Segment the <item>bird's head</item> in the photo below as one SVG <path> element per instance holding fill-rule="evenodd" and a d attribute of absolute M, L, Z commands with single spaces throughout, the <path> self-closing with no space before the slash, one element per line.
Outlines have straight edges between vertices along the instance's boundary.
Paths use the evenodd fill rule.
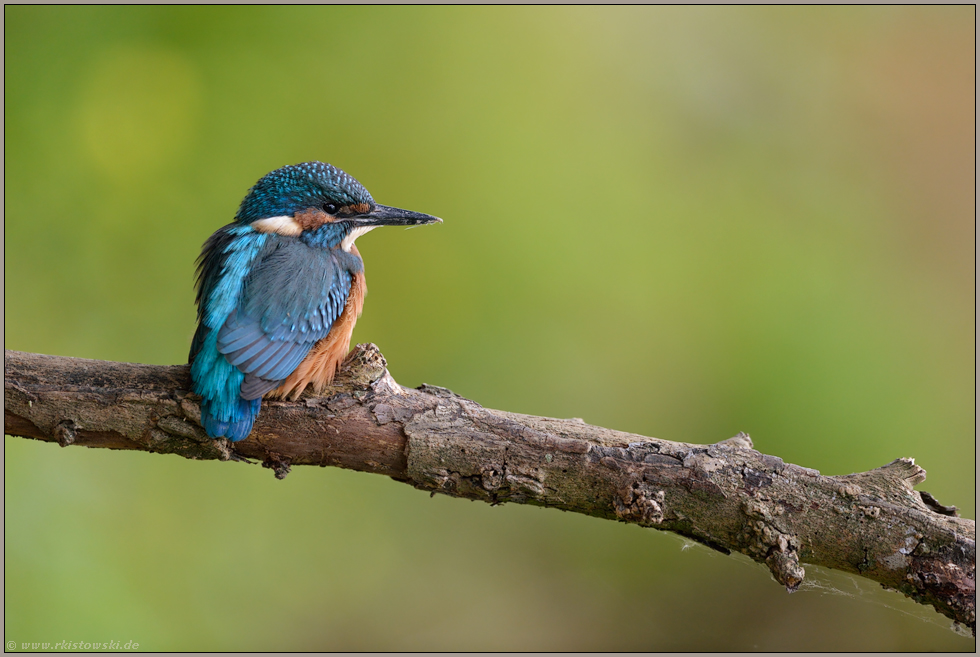
<path fill-rule="evenodd" d="M 425 214 L 377 204 L 363 185 L 343 171 L 329 164 L 318 162 L 308 162 L 283 167 L 265 175 L 251 188 L 241 204 L 235 218 L 238 223 L 249 225 L 257 231 L 304 238 L 308 242 L 331 247 L 338 245 L 348 251 L 357 237 L 379 226 L 388 225 L 410 226 L 441 222 L 439 218 Z"/>

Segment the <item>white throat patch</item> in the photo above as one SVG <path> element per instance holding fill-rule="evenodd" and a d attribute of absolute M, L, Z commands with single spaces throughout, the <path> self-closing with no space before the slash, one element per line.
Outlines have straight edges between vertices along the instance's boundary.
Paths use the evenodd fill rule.
<path fill-rule="evenodd" d="M 346 252 L 350 252 L 355 240 L 360 236 L 376 228 L 378 226 L 362 226 L 353 229 L 343 240 L 340 247 Z"/>
<path fill-rule="evenodd" d="M 292 217 L 284 216 L 278 216 L 258 220 L 251 222 L 251 227 L 255 230 L 261 233 L 275 233 L 287 236 L 299 236 L 302 232 L 302 228 Z"/>

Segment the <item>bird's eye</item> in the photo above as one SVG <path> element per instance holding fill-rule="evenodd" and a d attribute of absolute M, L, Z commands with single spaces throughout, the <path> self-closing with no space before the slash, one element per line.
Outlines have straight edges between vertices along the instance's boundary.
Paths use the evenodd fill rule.
<path fill-rule="evenodd" d="M 322 206 L 324 211 L 329 214 L 334 215 L 338 212 L 338 205 L 331 203 L 327 203 Z"/>

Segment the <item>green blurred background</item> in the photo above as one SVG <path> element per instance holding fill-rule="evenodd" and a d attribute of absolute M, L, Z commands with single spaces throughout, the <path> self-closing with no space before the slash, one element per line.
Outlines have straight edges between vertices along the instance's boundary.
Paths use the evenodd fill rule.
<path fill-rule="evenodd" d="M 317 159 L 334 163 L 360 180 L 380 202 L 436 214 L 446 223 L 410 231 L 386 229 L 360 239 L 371 293 L 353 339 L 378 343 L 402 385 L 439 384 L 492 408 L 562 417 L 673 440 L 710 443 L 747 430 L 760 450 L 831 475 L 862 471 L 911 455 L 929 472 L 923 488 L 975 518 L 974 8 L 406 8 L 88 8 L 7 6 L 5 16 L 5 348 L 158 365 L 184 362 L 194 325 L 192 267 L 203 240 L 232 217 L 244 193 L 263 174 L 285 164 Z M 55 446 L 5 438 L 5 641 L 135 641 L 152 650 L 974 650 L 975 640 L 953 633 L 944 618 L 866 580 L 811 569 L 812 583 L 792 597 L 748 559 L 719 555 L 660 532 L 538 508 L 484 505 L 429 495 L 381 477 L 332 469 L 298 468 L 282 483 L 257 466 Z"/>

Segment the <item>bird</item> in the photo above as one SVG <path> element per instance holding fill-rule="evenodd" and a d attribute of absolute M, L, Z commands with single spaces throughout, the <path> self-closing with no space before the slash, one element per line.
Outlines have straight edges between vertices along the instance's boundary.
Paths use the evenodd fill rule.
<path fill-rule="evenodd" d="M 378 204 L 359 181 L 335 166 L 315 161 L 281 167 L 260 178 L 242 200 L 233 222 L 217 230 L 205 243 L 197 263 L 196 291 L 197 325 L 189 355 L 193 392 L 201 396 L 201 423 L 209 437 L 238 442 L 249 436 L 264 398 L 297 399 L 308 386 L 318 393 L 330 384 L 347 353 L 354 325 L 362 310 L 366 288 L 363 261 L 354 241 L 378 226 L 412 226 L 443 222 L 439 217 Z"/>

